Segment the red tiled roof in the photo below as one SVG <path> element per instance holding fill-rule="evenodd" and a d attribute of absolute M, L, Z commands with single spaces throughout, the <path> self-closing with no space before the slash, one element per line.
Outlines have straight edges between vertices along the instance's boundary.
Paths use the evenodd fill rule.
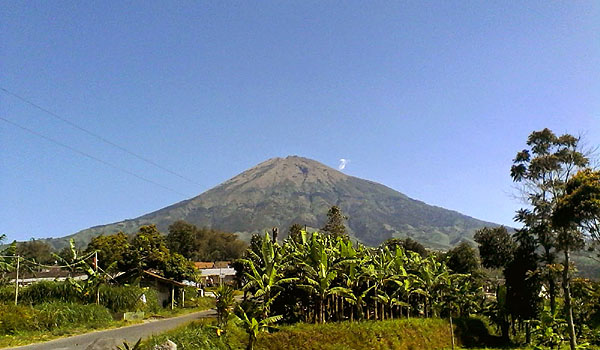
<path fill-rule="evenodd" d="M 213 262 L 194 262 L 195 267 L 198 269 L 202 269 L 213 268 L 214 264 Z"/>

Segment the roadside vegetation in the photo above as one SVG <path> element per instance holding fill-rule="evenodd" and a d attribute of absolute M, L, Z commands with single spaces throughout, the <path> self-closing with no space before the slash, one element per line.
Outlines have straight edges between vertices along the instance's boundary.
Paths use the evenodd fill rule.
<path fill-rule="evenodd" d="M 404 319 L 397 320 L 332 323 L 326 324 L 308 324 L 302 323 L 280 327 L 276 332 L 259 334 L 254 348 L 260 350 L 315 350 L 354 349 L 361 350 L 366 348 L 381 350 L 387 349 L 396 350 L 419 349 L 451 349 L 450 328 L 448 323 L 439 319 Z M 152 350 L 156 345 L 163 344 L 168 339 L 177 344 L 179 348 L 188 349 L 222 350 L 229 349 L 247 349 L 246 334 L 242 326 L 234 322 L 228 326 L 226 331 L 220 335 L 216 332 L 217 328 L 215 324 L 208 321 L 196 322 L 164 334 L 150 338 L 142 343 L 142 349 Z"/>
<path fill-rule="evenodd" d="M 190 298 L 186 301 L 186 305 L 172 310 L 159 305 L 155 291 L 149 288 L 143 288 L 135 286 L 116 286 L 102 285 L 100 289 L 100 304 L 96 305 L 92 297 L 79 293 L 67 282 L 58 282 L 47 281 L 36 283 L 21 289 L 19 304 L 14 306 L 14 286 L 8 286 L 0 287 L 0 347 L 22 345 L 40 341 L 45 341 L 59 337 L 84 333 L 94 330 L 119 327 L 142 321 L 123 321 L 122 317 L 124 312 L 143 311 L 146 318 L 161 317 L 170 317 L 214 307 L 214 298 Z M 146 303 L 141 300 L 141 295 L 145 295 Z"/>
<path fill-rule="evenodd" d="M 170 317 L 214 307 L 214 298 L 200 297 L 194 286 L 182 287 L 180 283 L 173 298 L 175 308 L 167 308 L 160 301 L 157 289 L 141 285 L 144 271 L 149 270 L 162 274 L 177 282 L 184 280 L 195 282 L 199 275 L 192 263 L 177 252 L 172 253 L 168 250 L 165 239 L 153 226 L 144 226 L 135 236 L 128 238 L 121 233 L 111 236 L 98 236 L 85 251 L 77 250 L 72 241 L 70 248 L 51 256 L 68 275 L 65 281 L 39 281 L 17 289 L 14 280 L 18 265 L 20 274 L 27 272 L 34 275 L 44 269 L 57 267 L 39 263 L 35 256 L 22 257 L 22 253 L 34 252 L 42 246 L 34 241 L 28 242 L 25 250 L 14 242 L 0 253 L 0 347 L 26 344 L 105 328 L 118 327 L 141 321 L 142 318 L 159 318 Z M 124 313 L 136 312 L 134 321 L 124 321 Z M 42 249 L 42 257 L 47 264 L 46 249 Z M 184 304 L 182 298 L 184 290 L 186 296 Z M 84 276 L 77 280 L 71 276 Z"/>

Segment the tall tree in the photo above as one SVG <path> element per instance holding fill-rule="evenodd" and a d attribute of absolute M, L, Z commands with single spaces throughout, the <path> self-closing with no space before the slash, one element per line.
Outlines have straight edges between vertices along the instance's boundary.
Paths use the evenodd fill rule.
<path fill-rule="evenodd" d="M 170 252 L 166 245 L 165 237 L 161 235 L 155 225 L 140 226 L 138 233 L 137 233 L 132 240 L 129 248 L 124 257 L 126 267 L 135 271 L 138 276 L 142 274 L 145 269 L 159 269 L 165 265 L 170 256 Z"/>
<path fill-rule="evenodd" d="M 474 236 L 474 240 L 479 244 L 479 249 L 482 265 L 487 268 L 501 268 L 506 267 L 506 264 L 512 260 L 516 247 L 516 243 L 503 225 L 499 227 L 491 228 L 485 227 L 477 231 Z"/>
<path fill-rule="evenodd" d="M 122 267 L 123 261 L 126 253 L 129 249 L 130 245 L 129 242 L 129 238 L 124 232 L 119 232 L 112 235 L 102 235 L 92 238 L 86 249 L 85 253 L 90 253 L 96 251 L 98 252 L 98 266 L 106 271 L 110 267 L 111 271 L 107 272 L 114 272 L 118 270 L 118 267 Z M 70 250 L 66 250 L 60 254 L 62 258 L 68 261 L 73 257 L 66 254 L 70 252 Z"/>
<path fill-rule="evenodd" d="M 178 253 L 189 259 L 194 259 L 199 251 L 201 250 L 198 230 L 196 226 L 181 220 L 179 220 L 170 225 L 168 229 L 169 231 L 167 238 L 167 245 L 170 251 Z"/>
<path fill-rule="evenodd" d="M 523 183 L 523 191 L 530 207 L 519 211 L 516 218 L 525 225 L 527 233 L 532 234 L 543 249 L 542 259 L 547 264 L 554 264 L 557 251 L 564 251 L 563 289 L 565 296 L 565 305 L 570 315 L 569 268 L 569 252 L 578 249 L 580 242 L 575 231 L 565 228 L 557 228 L 552 225 L 552 215 L 558 201 L 564 194 L 567 181 L 580 169 L 588 165 L 588 160 L 580 150 L 578 138 L 568 134 L 557 136 L 547 128 L 540 131 L 536 131 L 530 134 L 527 143 L 528 148 L 517 153 L 510 171 L 514 182 Z M 551 307 L 553 314 L 556 308 L 556 280 L 554 274 L 548 273 L 548 279 Z M 572 317 L 568 315 L 569 328 L 571 335 L 571 349 L 575 349 L 574 327 Z"/>
<path fill-rule="evenodd" d="M 502 268 L 505 279 L 505 286 L 497 290 L 497 309 L 498 313 L 496 319 L 500 324 L 502 331 L 502 335 L 505 341 L 509 341 L 509 313 L 514 320 L 531 320 L 537 316 L 540 306 L 541 300 L 539 296 L 541 287 L 538 275 L 534 274 L 538 266 L 538 257 L 536 252 L 537 244 L 534 237 L 528 233 L 525 229 L 517 231 L 512 237 L 504 226 L 493 228 L 484 228 L 477 231 L 474 236 L 474 240 L 478 243 L 482 265 L 488 268 Z M 529 340 L 529 327 L 527 323 L 527 340 Z"/>
<path fill-rule="evenodd" d="M 346 229 L 344 221 L 348 219 L 346 216 L 344 216 L 341 210 L 338 206 L 332 206 L 329 210 L 327 214 L 328 220 L 322 230 L 323 231 L 335 237 L 339 237 L 346 238 L 347 236 Z"/>
<path fill-rule="evenodd" d="M 465 274 L 477 274 L 480 268 L 480 264 L 479 259 L 475 250 L 468 242 L 462 242 L 454 248 L 448 251 L 447 255 L 447 265 L 450 269 L 456 273 Z"/>
<path fill-rule="evenodd" d="M 246 243 L 238 239 L 235 234 L 223 232 L 217 230 L 206 228 L 199 228 L 192 224 L 180 220 L 169 226 L 169 233 L 166 239 L 167 246 L 172 253 L 178 253 L 191 260 L 198 261 L 205 261 L 226 260 L 239 258 L 242 254 L 246 247 Z"/>
<path fill-rule="evenodd" d="M 580 171 L 568 181 L 564 196 L 560 198 L 552 220 L 557 227 L 567 227 L 575 225 L 588 234 L 588 238 L 592 241 L 597 248 L 600 248 L 600 171 L 594 171 L 590 169 L 585 169 Z"/>
<path fill-rule="evenodd" d="M 52 247 L 47 243 L 41 240 L 31 239 L 30 241 L 22 242 L 17 244 L 17 254 L 27 259 L 31 259 L 38 263 L 45 264 L 51 264 L 54 260 L 52 256 Z"/>

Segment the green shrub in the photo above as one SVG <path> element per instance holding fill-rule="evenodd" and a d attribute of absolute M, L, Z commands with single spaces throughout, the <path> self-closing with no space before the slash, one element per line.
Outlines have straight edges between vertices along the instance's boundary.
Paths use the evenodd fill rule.
<path fill-rule="evenodd" d="M 15 293 L 15 286 L 13 285 L 6 285 L 4 286 L 0 286 L 0 303 L 9 304 L 14 301 Z"/>
<path fill-rule="evenodd" d="M 17 333 L 21 331 L 27 331 L 38 330 L 40 329 L 39 316 L 39 312 L 29 307 L 20 305 L 16 306 L 11 304 L 0 304 L 0 335 L 9 335 Z"/>
<path fill-rule="evenodd" d="M 113 312 L 120 312 L 137 311 L 144 308 L 144 304 L 141 299 L 142 294 L 146 293 L 145 289 L 135 286 L 116 286 L 102 285 L 100 288 L 100 304 L 106 307 Z"/>
<path fill-rule="evenodd" d="M 121 312 L 136 311 L 140 310 L 154 312 L 159 308 L 156 292 L 147 288 L 143 288 L 135 286 L 122 286 L 100 285 L 100 304 L 106 307 L 112 312 Z M 77 303 L 86 304 L 95 302 L 95 294 L 84 296 L 77 292 L 73 286 L 67 282 L 41 281 L 30 285 L 20 289 L 19 296 L 19 304 L 24 304 L 33 306 L 45 303 L 61 302 L 66 303 Z M 2 287 L 0 290 L 0 302 L 9 303 L 14 302 L 14 288 Z M 146 294 L 146 304 L 143 303 L 140 298 L 142 294 Z"/>
<path fill-rule="evenodd" d="M 490 334 L 487 324 L 483 319 L 475 317 L 459 318 L 454 320 L 455 329 L 455 333 L 462 344 L 466 347 L 493 347 L 502 345 L 502 338 Z"/>
<path fill-rule="evenodd" d="M 19 299 L 20 303 L 35 305 L 48 302 L 81 302 L 81 296 L 73 287 L 69 282 L 42 281 L 30 285 L 21 289 L 19 293 Z"/>
<path fill-rule="evenodd" d="M 56 328 L 77 327 L 81 326 L 92 327 L 100 327 L 108 325 L 113 319 L 108 309 L 100 305 L 91 304 L 86 305 L 70 303 L 54 302 L 52 303 L 46 303 L 35 306 L 35 310 L 39 312 L 38 324 L 44 329 L 51 330 Z"/>
<path fill-rule="evenodd" d="M 163 307 L 159 304 L 158 297 L 158 293 L 155 289 L 147 288 L 145 290 L 146 300 L 146 304 L 143 309 L 143 311 L 152 313 L 156 313 L 160 311 Z"/>
<path fill-rule="evenodd" d="M 21 305 L 20 306 L 0 304 L 0 335 L 10 335 L 21 332 L 30 331 L 50 331 L 59 328 L 89 327 L 94 328 L 108 325 L 112 320 L 111 314 L 105 307 L 93 304 L 89 305 L 76 304 L 72 303 L 54 302 L 50 303 L 45 303 L 32 307 Z"/>

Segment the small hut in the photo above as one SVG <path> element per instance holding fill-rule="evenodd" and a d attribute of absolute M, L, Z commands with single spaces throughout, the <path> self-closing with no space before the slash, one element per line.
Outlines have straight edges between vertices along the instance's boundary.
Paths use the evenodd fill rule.
<path fill-rule="evenodd" d="M 155 273 L 154 272 L 145 270 L 142 276 L 140 283 L 141 286 L 153 288 L 157 291 L 159 304 L 161 304 L 165 308 L 169 303 L 172 310 L 175 304 L 176 294 L 180 292 L 181 298 L 181 305 L 183 306 L 185 302 L 185 293 L 184 288 L 186 284 L 170 279 L 166 278 Z"/>

